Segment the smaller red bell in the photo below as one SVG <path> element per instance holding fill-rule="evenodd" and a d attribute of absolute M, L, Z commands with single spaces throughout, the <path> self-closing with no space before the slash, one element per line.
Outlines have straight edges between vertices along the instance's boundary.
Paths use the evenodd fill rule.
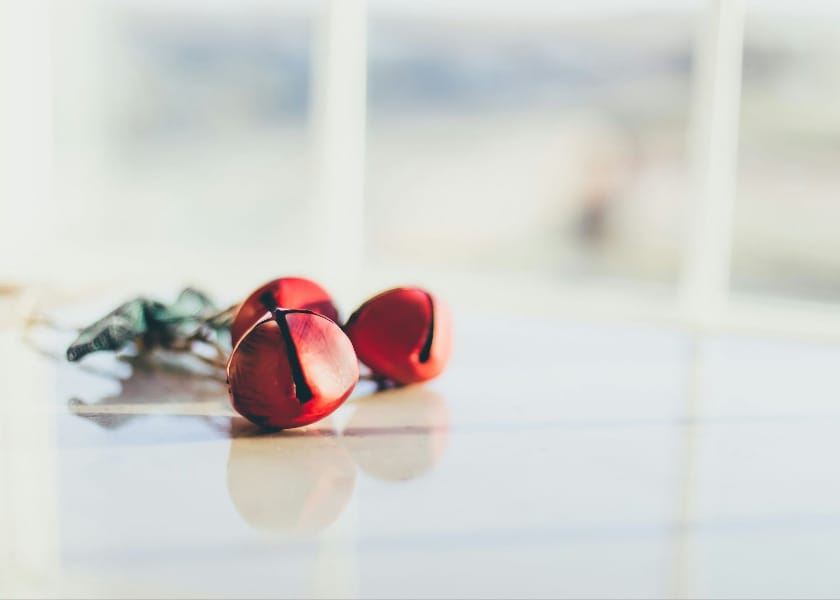
<path fill-rule="evenodd" d="M 345 325 L 345 331 L 352 342 L 359 360 L 370 368 L 375 375 L 381 376 L 400 384 L 406 384 L 424 381 L 434 378 L 443 371 L 451 355 L 451 318 L 447 306 L 434 295 L 420 288 L 412 287 L 401 287 L 384 292 L 368 300 L 356 310 Z"/>

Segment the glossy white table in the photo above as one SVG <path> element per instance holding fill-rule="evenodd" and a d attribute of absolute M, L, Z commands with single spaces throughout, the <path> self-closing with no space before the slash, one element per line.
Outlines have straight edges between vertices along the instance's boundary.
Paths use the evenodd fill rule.
<path fill-rule="evenodd" d="M 840 346 L 773 339 L 706 337 L 642 326 L 458 317 L 455 355 L 447 374 L 431 384 L 372 395 L 367 384 L 328 421 L 305 429 L 266 435 L 230 412 L 223 384 L 170 372 L 133 370 L 102 357 L 87 366 L 120 372 L 121 381 L 52 360 L 25 347 L 10 328 L 2 333 L 4 415 L 2 423 L 3 493 L 0 596 L 116 597 L 482 597 L 701 598 L 836 597 L 840 594 L 840 481 L 835 464 L 840 453 Z"/>

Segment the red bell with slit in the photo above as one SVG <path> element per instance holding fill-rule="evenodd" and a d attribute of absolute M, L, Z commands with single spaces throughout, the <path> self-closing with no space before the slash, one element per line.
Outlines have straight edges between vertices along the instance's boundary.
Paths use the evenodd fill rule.
<path fill-rule="evenodd" d="M 363 303 L 350 318 L 345 326 L 345 331 L 352 342 L 360 361 L 370 368 L 375 375 L 384 377 L 400 384 L 416 383 L 434 378 L 443 371 L 451 355 L 451 317 L 447 306 L 434 295 L 420 288 L 412 287 L 401 287 L 384 292 Z"/>

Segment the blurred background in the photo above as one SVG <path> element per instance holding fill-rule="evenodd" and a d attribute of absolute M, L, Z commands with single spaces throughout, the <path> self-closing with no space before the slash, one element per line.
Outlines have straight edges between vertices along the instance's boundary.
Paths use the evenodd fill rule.
<path fill-rule="evenodd" d="M 840 206 L 839 3 L 832 0 L 424 0 L 0 0 L 0 359 L 0 525 L 0 590 L 24 589 L 45 572 L 91 573 L 78 584 L 81 598 L 110 573 L 134 581 L 178 581 L 218 595 L 248 585 L 293 595 L 310 576 L 315 598 L 328 596 L 323 585 L 366 590 L 355 578 L 406 580 L 483 581 L 497 597 L 508 573 L 547 573 L 578 589 L 636 583 L 665 597 L 786 595 L 835 596 L 839 485 L 824 459 L 837 453 L 838 345 L 739 335 L 750 329 L 840 340 Z M 313 276 L 334 293 L 344 314 L 380 288 L 413 283 L 430 288 L 455 307 L 456 360 L 441 383 L 349 402 L 331 434 L 252 438 L 237 431 L 222 384 L 137 365 L 118 374 L 81 369 L 21 338 L 22 315 L 41 313 L 67 326 L 85 322 L 138 292 L 170 300 L 181 285 L 199 285 L 222 303 L 238 301 L 259 283 L 283 275 Z M 317 545 L 294 547 L 250 531 L 329 528 Z M 425 561 L 407 561 L 378 539 L 415 535 Z M 447 528 L 460 533 L 436 546 L 422 544 Z M 552 536 L 572 543 L 555 556 Z M 419 519 L 405 519 L 406 507 L 421 506 Z M 655 320 L 689 327 L 648 327 Z M 413 479 L 418 487 L 384 486 Z"/>
<path fill-rule="evenodd" d="M 699 78 L 698 59 L 718 42 L 706 29 L 708 5 L 704 0 L 632 0 L 561 3 L 544 0 L 351 2 L 331 17 L 323 1 L 76 0 L 3 3 L 3 113 L 2 279 L 75 288 L 124 282 L 197 283 L 238 294 L 264 279 L 286 273 L 314 273 L 353 295 L 377 286 L 416 281 L 445 288 L 457 303 L 504 309 L 522 305 L 521 297 L 591 289 L 626 292 L 635 298 L 677 298 L 698 197 L 696 143 L 713 103 Z M 840 83 L 836 62 L 840 6 L 830 1 L 755 0 L 744 3 L 741 88 L 723 92 L 739 104 L 727 138 L 737 157 L 737 170 L 722 176 L 732 216 L 731 232 L 723 219 L 727 289 L 768 298 L 834 302 L 840 295 L 840 237 L 833 233 L 840 208 L 835 200 L 840 114 L 833 91 Z M 351 49 L 349 58 L 329 72 L 335 48 Z M 360 128 L 330 124 L 332 119 L 356 121 Z M 700 144 L 701 152 L 714 157 L 715 147 Z"/>

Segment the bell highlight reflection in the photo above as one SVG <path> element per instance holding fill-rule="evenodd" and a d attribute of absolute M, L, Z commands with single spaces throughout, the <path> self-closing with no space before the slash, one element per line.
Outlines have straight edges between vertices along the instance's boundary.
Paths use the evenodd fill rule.
<path fill-rule="evenodd" d="M 280 533 L 309 536 L 318 533 L 336 520 L 346 507 L 353 493 L 356 477 L 356 468 L 347 451 L 334 436 L 318 430 L 312 431 L 234 438 L 231 443 L 227 471 L 227 487 L 232 502 L 243 519 L 255 528 Z"/>
<path fill-rule="evenodd" d="M 377 479 L 394 481 L 414 479 L 431 470 L 441 459 L 447 445 L 449 430 L 449 413 L 445 399 L 435 391 L 424 386 L 411 386 L 380 392 L 354 401 L 355 411 L 342 432 L 342 442 L 349 450 L 356 464 L 367 474 Z"/>

